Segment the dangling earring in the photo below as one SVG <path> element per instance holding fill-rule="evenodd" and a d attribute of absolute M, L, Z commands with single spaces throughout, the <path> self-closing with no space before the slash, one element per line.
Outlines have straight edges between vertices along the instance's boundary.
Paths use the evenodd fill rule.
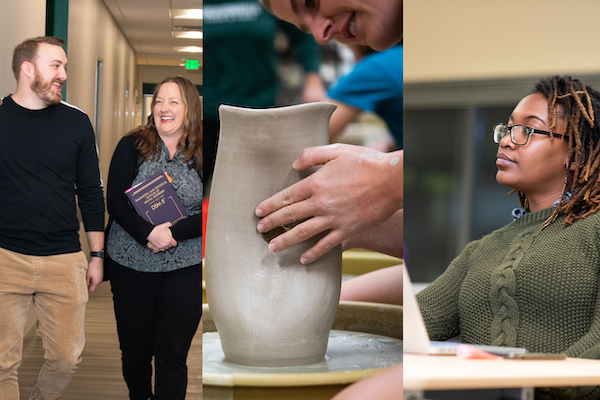
<path fill-rule="evenodd" d="M 528 212 L 528 213 L 530 212 L 529 205 L 529 199 L 527 195 L 528 194 L 524 194 L 524 198 L 523 205 L 524 210 Z"/>

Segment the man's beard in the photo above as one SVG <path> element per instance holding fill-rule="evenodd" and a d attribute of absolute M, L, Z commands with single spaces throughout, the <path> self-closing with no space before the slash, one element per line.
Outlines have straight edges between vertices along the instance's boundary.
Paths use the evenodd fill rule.
<path fill-rule="evenodd" d="M 31 85 L 31 90 L 48 106 L 60 103 L 62 99 L 62 93 L 55 91 L 53 85 L 53 81 L 44 81 L 42 77 L 37 68 L 35 68 L 35 77 L 34 81 Z M 56 81 L 58 82 L 63 83 L 63 81 Z"/>

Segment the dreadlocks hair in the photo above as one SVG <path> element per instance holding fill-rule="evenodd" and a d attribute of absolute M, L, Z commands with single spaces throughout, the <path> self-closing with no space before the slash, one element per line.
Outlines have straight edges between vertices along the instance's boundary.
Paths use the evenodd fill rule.
<path fill-rule="evenodd" d="M 533 93 L 540 93 L 548 99 L 548 110 L 551 140 L 561 140 L 553 137 L 557 119 L 566 119 L 566 125 L 565 138 L 568 142 L 570 159 L 567 175 L 573 165 L 573 173 L 565 182 L 565 186 L 559 202 L 550 218 L 542 224 L 543 228 L 554 222 L 560 213 L 565 213 L 564 225 L 570 225 L 574 222 L 596 212 L 600 207 L 600 93 L 580 81 L 569 76 L 554 76 L 543 79 L 536 84 Z M 524 193 L 518 192 L 522 207 L 527 205 L 527 197 Z M 565 191 L 572 193 L 570 197 L 565 197 Z"/>

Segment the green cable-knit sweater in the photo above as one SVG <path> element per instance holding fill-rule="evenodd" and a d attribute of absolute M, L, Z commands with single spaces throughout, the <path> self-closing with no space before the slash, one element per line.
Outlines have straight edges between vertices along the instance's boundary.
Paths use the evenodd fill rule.
<path fill-rule="evenodd" d="M 594 214 L 569 226 L 563 226 L 564 215 L 542 231 L 541 224 L 553 213 L 551 208 L 523 216 L 504 227 L 468 245 L 443 274 L 417 296 L 428 332 L 432 340 L 445 340 L 461 334 L 463 343 L 523 347 L 532 352 L 565 353 L 571 357 L 600 359 L 600 213 Z M 545 389 L 536 392 L 536 398 L 600 399 L 600 387 Z M 553 392 L 552 397 L 544 397 L 545 392 Z"/>

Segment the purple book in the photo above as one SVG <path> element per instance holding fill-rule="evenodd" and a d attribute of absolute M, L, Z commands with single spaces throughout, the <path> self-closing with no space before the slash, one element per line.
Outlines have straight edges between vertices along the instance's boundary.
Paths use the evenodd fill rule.
<path fill-rule="evenodd" d="M 136 212 L 146 220 L 154 225 L 159 225 L 166 222 L 170 222 L 174 224 L 178 221 L 187 217 L 188 215 L 171 183 L 170 177 L 163 171 L 159 171 L 140 183 L 128 189 L 125 193 Z"/>

